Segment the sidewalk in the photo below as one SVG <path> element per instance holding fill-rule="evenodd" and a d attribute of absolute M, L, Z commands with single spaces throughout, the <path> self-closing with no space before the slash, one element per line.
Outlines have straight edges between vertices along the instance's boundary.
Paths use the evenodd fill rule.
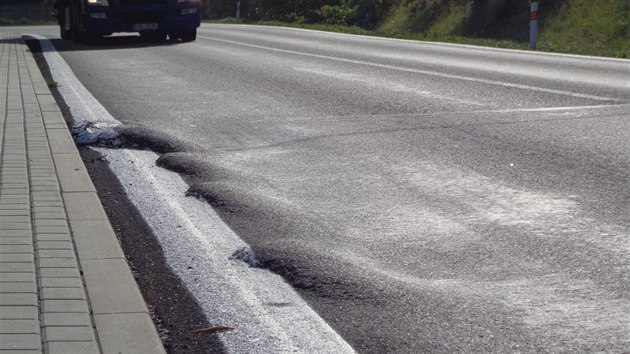
<path fill-rule="evenodd" d="M 165 353 L 142 297 L 61 114 L 28 48 L 21 39 L 0 34 L 0 353 Z"/>

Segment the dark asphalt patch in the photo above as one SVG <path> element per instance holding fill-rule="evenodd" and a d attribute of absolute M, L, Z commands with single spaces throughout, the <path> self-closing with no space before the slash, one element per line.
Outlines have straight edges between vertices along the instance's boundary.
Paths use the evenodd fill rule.
<path fill-rule="evenodd" d="M 159 242 L 138 211 L 126 197 L 124 188 L 110 169 L 100 153 L 82 146 L 79 150 L 90 176 L 96 187 L 98 194 L 134 275 L 151 310 L 154 321 L 162 337 L 164 345 L 168 353 L 222 353 L 226 351 L 219 339 L 213 333 L 192 333 L 197 329 L 209 327 L 210 323 L 205 317 L 200 306 L 186 288 L 185 284 L 176 276 L 168 265 Z"/>
<path fill-rule="evenodd" d="M 215 333 L 193 333 L 197 329 L 207 328 L 210 324 L 194 297 L 189 293 L 184 284 L 172 271 L 167 263 L 159 242 L 138 211 L 126 197 L 125 190 L 114 173 L 109 169 L 108 164 L 99 153 L 86 147 L 79 147 L 79 152 L 97 191 L 100 200 L 114 229 L 136 281 L 143 295 L 166 350 L 169 354 L 184 353 L 200 354 L 204 353 L 226 353 L 225 348 Z M 41 52 L 38 40 L 26 40 L 44 77 L 51 80 L 50 70 Z M 51 88 L 51 92 L 67 121 L 71 120 L 71 113 L 63 98 L 55 88 Z M 182 147 L 176 143 L 163 143 L 159 138 L 154 140 L 152 145 L 164 150 Z M 132 133 L 128 136 L 133 137 L 145 130 L 129 128 Z"/>

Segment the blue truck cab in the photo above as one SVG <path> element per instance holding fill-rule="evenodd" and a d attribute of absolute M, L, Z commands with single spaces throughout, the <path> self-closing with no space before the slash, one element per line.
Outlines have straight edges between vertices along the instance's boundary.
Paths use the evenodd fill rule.
<path fill-rule="evenodd" d="M 119 32 L 138 32 L 142 36 L 152 40 L 165 40 L 167 36 L 171 39 L 179 39 L 186 42 L 195 40 L 201 17 L 201 0 L 57 0 L 55 4 L 56 14 L 60 28 L 60 36 L 65 39 L 73 39 L 77 41 L 89 41 L 104 36 Z"/>

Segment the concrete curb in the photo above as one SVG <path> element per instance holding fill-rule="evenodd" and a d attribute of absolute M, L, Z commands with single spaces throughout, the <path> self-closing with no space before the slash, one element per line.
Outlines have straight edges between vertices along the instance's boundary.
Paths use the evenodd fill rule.
<path fill-rule="evenodd" d="M 96 190 L 89 176 L 63 118 L 61 112 L 48 88 L 31 53 L 25 56 L 39 105 L 41 109 L 46 133 L 70 230 L 80 269 L 82 273 L 97 339 L 103 353 L 165 353 L 164 349 L 141 293 L 135 281 L 110 223 L 97 195 Z M 62 352 L 70 347 L 59 346 L 58 350 Z M 90 349 L 87 347 L 74 349 Z"/>

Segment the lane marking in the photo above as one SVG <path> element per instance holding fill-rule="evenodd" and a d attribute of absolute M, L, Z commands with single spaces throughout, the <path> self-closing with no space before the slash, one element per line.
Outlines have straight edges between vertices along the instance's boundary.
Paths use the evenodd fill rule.
<path fill-rule="evenodd" d="M 206 23 L 202 25 L 201 29 L 211 31 L 212 29 L 202 27 L 223 27 L 223 29 L 232 29 L 236 26 L 247 27 L 251 27 L 256 29 L 267 28 L 279 30 L 307 32 L 325 35 L 351 37 L 357 37 L 365 39 L 395 42 L 428 46 L 458 48 L 493 51 L 509 53 L 515 53 L 520 55 L 543 56 L 556 57 L 583 60 L 593 60 L 617 63 L 630 64 L 630 60 L 622 58 L 602 57 L 598 56 L 539 51 L 534 51 L 522 49 L 518 49 L 495 47 L 457 43 L 452 43 L 432 41 L 393 38 L 356 34 L 340 33 L 310 29 L 264 25 L 236 24 L 238 25 L 228 24 L 210 24 Z"/>
<path fill-rule="evenodd" d="M 296 67 L 294 70 L 303 72 L 351 82 L 357 82 L 363 85 L 378 88 L 382 88 L 399 93 L 407 94 L 411 94 L 436 100 L 444 100 L 451 101 L 462 104 L 477 106 L 489 107 L 492 105 L 471 100 L 461 99 L 440 94 L 425 90 L 421 90 L 385 80 L 376 81 L 365 75 L 358 75 L 341 72 L 330 71 Z"/>
<path fill-rule="evenodd" d="M 500 113 L 523 112 L 545 112 L 560 111 L 583 110 L 612 109 L 613 108 L 630 108 L 630 104 L 604 104 L 600 105 L 575 106 L 571 106 L 561 107 L 563 106 L 555 107 L 527 108 L 517 109 L 490 110 L 488 111 L 478 111 L 464 112 L 467 113 Z"/>
<path fill-rule="evenodd" d="M 203 36 L 198 36 L 198 38 L 235 45 L 276 52 L 310 57 L 346 63 L 380 68 L 437 77 L 478 83 L 511 88 L 541 92 L 553 94 L 593 100 L 600 101 L 620 101 L 620 100 L 608 97 L 584 94 L 568 91 L 552 89 L 534 86 L 517 84 L 477 78 L 472 77 L 411 68 L 370 62 L 360 60 L 348 59 L 330 56 L 290 50 L 281 49 L 246 43 Z"/>
<path fill-rule="evenodd" d="M 279 275 L 263 269 L 253 268 L 239 260 L 233 260 L 231 256 L 235 251 L 250 247 L 219 216 L 209 203 L 185 196 L 188 185 L 178 174 L 155 166 L 158 155 L 152 152 L 123 149 L 97 149 L 105 158 L 125 189 L 127 196 L 144 218 L 159 241 L 165 253 L 167 263 L 184 283 L 187 289 L 198 302 L 205 316 L 211 324 L 228 324 L 236 329 L 233 334 L 219 337 L 227 352 L 242 353 L 354 353 L 353 348 Z M 39 41 L 54 80 L 60 84 L 59 89 L 75 120 L 89 120 L 114 123 L 118 122 L 81 83 L 49 40 L 39 35 L 29 35 Z M 273 304 L 287 304 L 277 307 Z"/>

